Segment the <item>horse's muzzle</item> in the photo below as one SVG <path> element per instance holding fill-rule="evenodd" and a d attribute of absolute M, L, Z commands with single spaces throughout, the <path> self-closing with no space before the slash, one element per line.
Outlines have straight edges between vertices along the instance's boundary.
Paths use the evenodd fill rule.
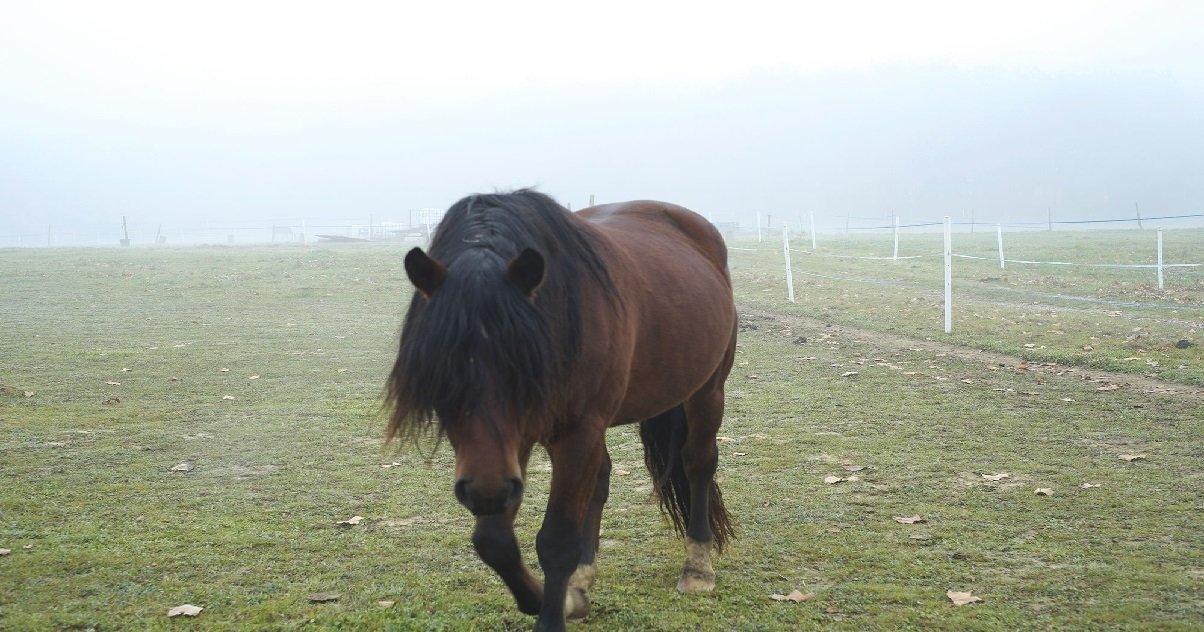
<path fill-rule="evenodd" d="M 484 485 L 467 478 L 462 478 L 456 481 L 454 488 L 456 498 L 463 505 L 475 516 L 483 516 L 501 514 L 515 507 L 521 501 L 523 493 L 523 482 L 516 478 L 509 478 L 496 485 Z"/>

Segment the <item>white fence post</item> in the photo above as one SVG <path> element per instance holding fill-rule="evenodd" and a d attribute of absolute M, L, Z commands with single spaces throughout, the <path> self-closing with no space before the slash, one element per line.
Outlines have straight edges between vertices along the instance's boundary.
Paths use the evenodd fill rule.
<path fill-rule="evenodd" d="M 783 223 L 783 243 L 788 299 L 790 303 L 795 303 L 789 242 L 788 233 L 788 229 L 785 223 Z"/>
<path fill-rule="evenodd" d="M 952 267 L 951 244 L 951 223 L 950 216 L 944 216 L 944 330 L 946 334 L 951 333 L 952 321 L 951 316 L 952 312 L 951 271 Z"/>
<path fill-rule="evenodd" d="M 817 247 L 816 234 L 814 218 L 814 214 L 813 210 L 810 214 L 810 226 L 811 230 L 812 252 L 816 251 Z"/>
<path fill-rule="evenodd" d="M 897 262 L 898 256 L 899 234 L 899 219 L 897 215 L 894 215 L 894 238 L 893 255 L 892 260 Z"/>
<path fill-rule="evenodd" d="M 760 216 L 759 210 L 756 214 L 756 223 L 758 243 L 762 243 L 762 234 Z"/>
<path fill-rule="evenodd" d="M 1005 258 L 1004 254 L 1002 232 L 1001 223 L 997 223 L 997 238 L 1000 268 L 1001 270 L 1005 269 Z"/>
<path fill-rule="evenodd" d="M 1157 281 L 1158 289 L 1161 290 L 1164 288 L 1164 274 L 1163 251 L 1163 232 L 1160 227 L 1157 231 Z"/>

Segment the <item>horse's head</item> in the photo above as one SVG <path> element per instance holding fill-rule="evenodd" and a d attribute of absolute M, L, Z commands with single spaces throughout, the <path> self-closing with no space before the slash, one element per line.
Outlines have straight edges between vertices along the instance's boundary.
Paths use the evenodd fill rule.
<path fill-rule="evenodd" d="M 448 266 L 415 247 L 404 259 L 407 275 L 417 290 L 402 338 L 402 348 L 390 387 L 397 405 L 392 429 L 416 417 L 438 418 L 439 431 L 450 440 L 456 459 L 454 490 L 457 500 L 477 516 L 503 513 L 515 507 L 522 498 L 525 458 L 538 431 L 531 423 L 545 405 L 550 350 L 546 324 L 533 304 L 535 293 L 544 278 L 544 257 L 534 250 L 524 249 L 507 262 L 494 252 L 481 249 L 456 257 Z"/>

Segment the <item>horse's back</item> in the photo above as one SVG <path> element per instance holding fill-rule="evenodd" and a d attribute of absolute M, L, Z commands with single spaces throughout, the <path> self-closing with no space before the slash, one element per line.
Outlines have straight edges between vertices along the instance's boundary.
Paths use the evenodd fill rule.
<path fill-rule="evenodd" d="M 675 257 L 688 256 L 679 249 L 686 246 L 697 250 L 698 254 L 710 262 L 724 278 L 728 279 L 726 246 L 721 235 L 713 225 L 699 214 L 683 207 L 663 202 L 642 200 L 602 205 L 584 209 L 577 214 L 588 220 L 602 232 L 622 244 L 636 249 L 665 248 Z"/>
<path fill-rule="evenodd" d="M 639 201 L 588 208 L 578 212 L 601 233 L 611 254 L 607 261 L 624 305 L 626 329 L 632 344 L 627 394 L 617 422 L 624 423 L 651 417 L 681 402 L 704 384 L 722 366 L 734 343 L 736 316 L 727 264 L 726 247 L 719 232 L 703 217 L 682 207 L 660 202 Z"/>

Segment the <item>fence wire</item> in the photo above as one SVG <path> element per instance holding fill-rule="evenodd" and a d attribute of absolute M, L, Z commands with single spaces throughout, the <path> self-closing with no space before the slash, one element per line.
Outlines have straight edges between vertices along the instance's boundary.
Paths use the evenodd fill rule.
<path fill-rule="evenodd" d="M 978 288 L 978 294 L 983 291 L 1009 293 L 1039 299 L 1086 303 L 1125 308 L 1158 309 L 1204 311 L 1204 305 L 1192 305 L 1125 301 L 1039 292 L 1003 287 L 988 288 Z M 1092 263 L 1014 259 L 1003 258 L 1003 262 L 1012 264 L 1065 266 L 1101 269 L 1181 269 L 1200 268 L 1204 263 L 1123 264 L 1119 263 Z M 933 290 L 937 289 L 924 283 L 826 274 L 816 272 L 795 270 L 793 265 L 791 272 L 797 275 L 839 282 L 856 283 L 895 288 Z M 791 248 L 791 252 L 827 258 L 872 261 L 908 260 L 935 257 L 944 257 L 944 253 L 897 256 L 872 256 L 846 255 Z M 951 257 L 991 262 L 999 261 L 998 257 L 951 253 Z M 778 248 L 729 247 L 729 250 L 740 252 L 776 252 Z M 1148 220 L 1193 217 L 1204 217 L 1204 214 L 1142 218 Z M 1071 223 L 1093 223 L 1118 220 L 1085 220 Z M 911 226 L 929 226 L 934 224 L 915 224 Z M 884 228 L 894 228 L 893 224 Z"/>

